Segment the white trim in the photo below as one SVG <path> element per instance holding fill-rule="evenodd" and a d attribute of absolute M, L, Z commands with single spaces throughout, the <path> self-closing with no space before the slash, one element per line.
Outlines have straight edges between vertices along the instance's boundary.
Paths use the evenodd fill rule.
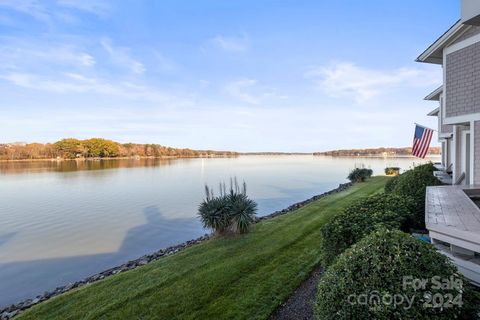
<path fill-rule="evenodd" d="M 425 97 L 424 100 L 431 101 L 438 101 L 440 98 L 440 96 L 443 91 L 443 85 L 439 87 Z"/>
<path fill-rule="evenodd" d="M 446 98 L 447 94 L 446 89 L 446 83 L 447 77 L 446 70 L 447 56 L 444 50 L 443 52 L 443 62 L 442 66 L 443 78 L 443 88 L 442 93 L 440 97 L 441 105 L 441 112 L 442 121 L 443 123 L 446 118 Z"/>
<path fill-rule="evenodd" d="M 428 113 L 427 116 L 438 116 L 439 114 L 439 107 L 436 108 Z"/>
<path fill-rule="evenodd" d="M 480 42 L 480 34 L 478 34 L 473 36 L 452 45 L 444 49 L 444 56 L 445 54 L 447 55 L 452 53 L 470 46 L 476 43 Z"/>
<path fill-rule="evenodd" d="M 453 133 L 439 133 L 439 138 L 448 139 L 452 137 L 453 135 Z"/>
<path fill-rule="evenodd" d="M 475 166 L 474 168 L 475 162 L 475 158 L 474 156 L 475 152 L 474 147 L 475 149 L 475 121 L 471 121 L 470 124 L 470 184 L 475 184 L 474 178 Z"/>
<path fill-rule="evenodd" d="M 443 123 L 446 124 L 450 125 L 455 124 L 466 123 L 472 121 L 480 121 L 480 113 L 471 113 L 473 114 L 469 114 L 458 116 L 450 117 L 446 117 L 443 119 Z"/>
<path fill-rule="evenodd" d="M 452 151 L 452 167 L 453 171 L 452 176 L 452 181 L 456 181 L 458 175 L 456 166 L 457 162 L 457 136 L 458 132 L 457 127 L 456 125 L 453 125 L 453 132 Z"/>

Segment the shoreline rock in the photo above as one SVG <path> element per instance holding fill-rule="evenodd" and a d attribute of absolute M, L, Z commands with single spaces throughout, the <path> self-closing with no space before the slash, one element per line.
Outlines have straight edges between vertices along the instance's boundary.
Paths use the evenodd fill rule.
<path fill-rule="evenodd" d="M 16 316 L 35 305 L 45 301 L 51 298 L 67 292 L 73 289 L 82 287 L 88 284 L 91 284 L 108 277 L 119 273 L 128 271 L 160 259 L 163 257 L 171 255 L 197 244 L 201 243 L 212 238 L 213 234 L 206 234 L 198 238 L 194 239 L 169 247 L 162 249 L 150 254 L 145 255 L 115 267 L 106 270 L 81 280 L 58 287 L 53 290 L 46 292 L 37 296 L 33 299 L 28 299 L 12 305 L 0 308 L 0 320 L 8 320 Z M 274 218 L 281 215 L 287 214 L 326 196 L 343 191 L 351 187 L 353 183 L 345 183 L 340 185 L 336 188 L 318 195 L 312 197 L 306 200 L 293 204 L 286 208 L 272 213 L 268 215 L 256 218 L 255 223 Z"/>

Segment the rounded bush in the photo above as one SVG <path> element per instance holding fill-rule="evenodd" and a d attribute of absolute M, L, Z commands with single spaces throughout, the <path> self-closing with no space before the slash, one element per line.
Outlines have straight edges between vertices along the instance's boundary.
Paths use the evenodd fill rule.
<path fill-rule="evenodd" d="M 349 206 L 341 213 L 333 217 L 329 222 L 322 226 L 320 230 L 322 237 L 321 245 L 324 265 L 328 265 L 332 263 L 336 257 L 352 245 L 379 227 L 384 227 L 398 229 L 408 230 L 411 225 L 414 204 L 412 199 L 394 194 L 380 194 L 360 199 Z"/>
<path fill-rule="evenodd" d="M 391 231 L 383 229 L 371 234 L 342 254 L 327 270 L 319 282 L 315 310 L 316 320 L 331 319 L 445 319 L 474 319 L 478 308 L 478 299 L 474 292 L 447 257 L 437 252 L 434 247 L 398 230 Z M 445 280 L 451 285 L 447 289 Z M 423 281 L 424 287 L 417 281 Z"/>
<path fill-rule="evenodd" d="M 425 229 L 425 201 L 426 187 L 440 185 L 442 184 L 433 174 L 434 169 L 433 164 L 427 164 L 425 165 L 419 166 L 412 170 L 409 170 L 399 176 L 392 190 L 392 192 L 403 196 L 412 198 L 415 202 L 414 217 L 414 227 L 416 228 Z"/>
<path fill-rule="evenodd" d="M 373 172 L 371 169 L 361 168 L 356 168 L 350 172 L 347 178 L 352 182 L 364 182 L 364 181 L 372 176 Z"/>

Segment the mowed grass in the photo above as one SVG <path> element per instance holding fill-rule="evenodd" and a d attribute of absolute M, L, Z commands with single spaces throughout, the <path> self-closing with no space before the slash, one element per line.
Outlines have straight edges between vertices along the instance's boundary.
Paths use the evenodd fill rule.
<path fill-rule="evenodd" d="M 215 239 L 194 246 L 176 254 L 131 271 L 116 275 L 96 283 L 52 299 L 29 310 L 17 319 L 29 319 L 179 319 L 267 319 L 278 306 L 308 277 L 310 273 L 319 262 L 320 256 L 319 247 L 320 237 L 319 228 L 351 202 L 359 198 L 381 192 L 388 177 L 374 177 L 367 182 L 358 184 L 346 191 L 323 198 L 300 209 L 295 212 L 256 224 L 250 234 L 231 238 Z"/>

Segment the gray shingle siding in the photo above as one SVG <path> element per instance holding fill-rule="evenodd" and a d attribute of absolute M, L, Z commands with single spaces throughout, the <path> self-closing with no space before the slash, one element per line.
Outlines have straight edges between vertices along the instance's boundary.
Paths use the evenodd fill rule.
<path fill-rule="evenodd" d="M 480 113 L 480 42 L 459 50 L 447 55 L 445 66 L 446 70 L 446 117 L 452 117 L 476 113 Z"/>

